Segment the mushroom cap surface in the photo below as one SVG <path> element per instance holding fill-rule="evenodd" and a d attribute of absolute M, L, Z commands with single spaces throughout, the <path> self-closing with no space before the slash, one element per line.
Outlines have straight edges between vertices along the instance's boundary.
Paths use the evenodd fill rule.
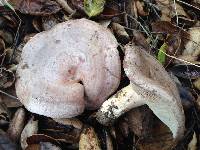
<path fill-rule="evenodd" d="M 50 30 L 39 33 L 36 35 L 24 46 L 20 62 L 18 66 L 17 73 L 18 78 L 16 82 L 16 93 L 20 100 L 29 111 L 39 114 L 55 118 L 66 118 L 73 117 L 82 113 L 85 108 L 90 109 L 95 109 L 99 108 L 109 95 L 113 93 L 117 88 L 120 82 L 121 68 L 120 60 L 117 48 L 118 44 L 112 33 L 107 29 L 92 21 L 85 19 L 79 19 L 75 20 L 71 20 L 57 25 Z"/>
<path fill-rule="evenodd" d="M 163 122 L 169 127 L 172 132 L 175 139 L 178 139 L 183 136 L 185 127 L 185 118 L 184 113 L 179 95 L 177 88 L 175 84 L 170 77 L 163 67 L 154 57 L 149 54 L 143 49 L 137 46 L 126 45 L 125 50 L 125 57 L 123 66 L 126 74 L 130 80 L 133 88 L 136 93 L 140 95 L 145 102 L 159 119 Z"/>

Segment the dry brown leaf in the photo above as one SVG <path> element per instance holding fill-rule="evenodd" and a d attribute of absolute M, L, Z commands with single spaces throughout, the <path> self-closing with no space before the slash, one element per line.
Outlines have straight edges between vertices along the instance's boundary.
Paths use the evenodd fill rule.
<path fill-rule="evenodd" d="M 9 70 L 8 70 L 5 68 L 0 68 L 0 88 L 7 88 L 12 86 L 15 80 L 15 76 L 13 72 Z"/>
<path fill-rule="evenodd" d="M 127 3 L 126 12 L 131 15 L 135 17 L 136 18 L 138 18 L 138 14 L 136 6 L 135 2 L 136 4 L 136 1 L 134 0 L 129 1 Z"/>
<path fill-rule="evenodd" d="M 17 99 L 15 91 L 15 88 L 13 87 L 8 89 L 4 92 L 8 94 L 9 95 L 2 95 L 0 96 L 2 100 L 8 108 L 14 108 L 21 107 L 22 106 L 21 102 Z"/>
<path fill-rule="evenodd" d="M 46 30 L 44 31 L 49 30 L 54 26 L 59 23 L 59 21 L 56 17 L 52 16 L 45 16 L 43 17 L 42 18 L 42 26 L 43 30 Z"/>
<path fill-rule="evenodd" d="M 41 128 L 39 129 L 43 131 L 42 133 L 47 135 L 59 141 L 62 141 L 66 143 L 77 143 L 79 142 L 79 138 L 83 127 L 83 123 L 77 119 L 73 118 L 69 118 L 71 119 L 57 119 L 51 120 L 53 119 L 47 119 L 43 121 L 40 122 Z"/>
<path fill-rule="evenodd" d="M 168 0 L 156 0 L 156 2 L 162 4 L 162 5 L 166 5 L 166 6 L 170 4 L 170 1 Z"/>
<path fill-rule="evenodd" d="M 7 119 L 10 117 L 10 113 L 7 108 L 1 97 L 0 98 L 0 121 L 2 118 Z"/>
<path fill-rule="evenodd" d="M 16 150 L 17 149 L 17 145 L 16 145 L 10 140 L 8 136 L 4 131 L 0 129 L 0 149 L 3 150 Z"/>
<path fill-rule="evenodd" d="M 189 144 L 188 143 L 188 147 L 187 150 L 197 150 L 197 137 L 195 132 L 194 131 L 193 137 Z"/>
<path fill-rule="evenodd" d="M 180 65 L 175 65 L 172 67 L 170 69 L 171 72 L 178 77 L 184 78 L 187 79 L 198 79 L 200 76 L 199 68 L 193 65 L 178 64 Z"/>
<path fill-rule="evenodd" d="M 164 21 L 169 21 L 170 23 L 171 19 L 172 18 L 177 15 L 180 15 L 185 16 L 189 18 L 189 17 L 182 7 L 182 6 L 175 2 L 175 4 L 173 1 L 165 0 L 156 0 L 158 8 L 161 10 L 161 20 Z"/>
<path fill-rule="evenodd" d="M 127 44 L 129 42 L 130 38 L 127 32 L 126 31 L 123 26 L 117 23 L 112 23 L 112 28 L 117 37 L 117 38 L 119 41 L 120 42 L 124 44 Z"/>
<path fill-rule="evenodd" d="M 180 35 L 182 39 L 188 39 L 190 34 L 182 29 L 177 27 L 177 26 L 174 25 L 167 21 L 158 21 L 153 23 L 152 24 L 152 28 L 153 32 L 156 32 L 170 34 L 175 34 L 175 33 Z"/>
<path fill-rule="evenodd" d="M 152 24 L 152 29 L 154 32 L 161 33 L 168 36 L 165 39 L 164 37 L 164 42 L 167 46 L 165 50 L 167 54 L 171 55 L 172 56 L 179 57 L 177 56 L 181 55 L 185 45 L 190 37 L 190 34 L 184 30 L 174 25 L 167 21 L 158 21 Z M 167 66 L 175 60 L 171 59 L 173 58 L 167 57 L 165 61 L 166 66 Z"/>
<path fill-rule="evenodd" d="M 41 142 L 49 142 L 55 145 L 59 145 L 60 143 L 55 139 L 51 137 L 44 134 L 35 134 L 33 135 L 28 137 L 27 140 L 27 144 L 30 145 L 35 144 L 39 144 Z"/>
<path fill-rule="evenodd" d="M 185 48 L 183 52 L 183 55 L 191 55 L 192 57 L 196 57 L 200 55 L 200 27 L 196 27 L 194 28 L 190 28 L 188 32 L 190 34 L 190 38 L 187 40 L 190 40 L 186 43 Z"/>
<path fill-rule="evenodd" d="M 30 144 L 32 145 L 27 145 L 29 146 L 25 149 L 28 150 L 41 150 L 40 147 L 40 145 L 38 144 Z"/>
<path fill-rule="evenodd" d="M 4 29 L 1 29 L 0 32 L 0 36 L 4 41 L 6 43 L 9 45 L 13 44 L 14 38 L 13 34 L 11 32 Z"/>
<path fill-rule="evenodd" d="M 37 119 L 36 121 L 34 121 L 34 117 L 32 117 L 26 125 L 23 130 L 21 134 L 21 146 L 23 150 L 25 150 L 28 146 L 27 142 L 26 141 L 29 136 L 33 136 L 32 135 L 37 133 L 38 131 L 38 123 Z"/>
<path fill-rule="evenodd" d="M 7 128 L 9 123 L 10 117 L 10 113 L 7 108 L 5 104 L 2 100 L 0 96 L 0 128 Z"/>
<path fill-rule="evenodd" d="M 142 33 L 136 30 L 133 30 L 133 41 L 136 45 L 141 46 L 146 50 L 149 51 L 150 49 L 150 47 L 147 41 L 147 40 Z"/>
<path fill-rule="evenodd" d="M 19 108 L 15 113 L 13 118 L 10 124 L 7 132 L 9 136 L 12 140 L 12 141 L 17 142 L 19 141 L 21 134 L 22 131 L 24 127 L 25 119 L 25 110 L 23 108 Z"/>
<path fill-rule="evenodd" d="M 64 118 L 66 119 L 54 119 L 55 122 L 56 120 L 56 122 L 67 126 L 71 126 L 78 129 L 82 130 L 83 127 L 83 123 L 79 120 L 75 118 L 68 118 L 70 119 Z"/>
<path fill-rule="evenodd" d="M 128 112 L 126 116 L 127 116 L 129 128 L 133 133 L 142 138 L 149 135 L 149 130 L 151 127 L 153 119 L 153 114 L 151 110 L 145 106 L 140 106 L 142 107 L 135 108 Z"/>
<path fill-rule="evenodd" d="M 199 95 L 196 101 L 196 104 L 199 111 L 200 109 L 200 97 Z"/>
<path fill-rule="evenodd" d="M 154 120 L 153 129 L 150 131 L 149 136 L 149 137 L 143 140 L 139 140 L 138 142 L 138 146 L 140 150 L 171 150 L 174 144 L 174 141 L 169 129 L 169 128 L 166 127 L 162 122 L 158 120 Z"/>
<path fill-rule="evenodd" d="M 8 1 L 17 11 L 18 9 L 21 13 L 33 15 L 41 15 L 43 16 L 57 13 L 61 8 L 60 7 L 55 1 L 51 0 L 10 0 Z"/>
<path fill-rule="evenodd" d="M 41 18 L 37 16 L 33 18 L 35 19 L 32 20 L 32 23 L 33 27 L 37 30 L 35 31 L 41 32 L 42 30 L 42 25 Z"/>
<path fill-rule="evenodd" d="M 1 56 L 4 52 L 5 47 L 5 43 L 3 39 L 1 37 L 0 40 L 0 58 Z"/>
<path fill-rule="evenodd" d="M 61 148 L 51 143 L 47 142 L 40 142 L 40 150 L 61 150 Z"/>
<path fill-rule="evenodd" d="M 137 0 L 135 3 L 137 10 L 138 14 L 141 16 L 147 16 L 149 13 L 144 10 L 144 2 Z"/>
<path fill-rule="evenodd" d="M 199 78 L 193 83 L 195 87 L 199 90 L 200 90 L 200 78 Z"/>
<path fill-rule="evenodd" d="M 91 127 L 87 127 L 89 128 L 85 128 L 82 133 L 80 137 L 79 146 L 79 150 L 101 150 L 98 137 L 97 136 L 93 128 Z"/>
<path fill-rule="evenodd" d="M 109 133 L 108 132 L 104 133 L 106 134 L 106 146 L 107 150 L 113 150 L 114 149 L 113 146 L 112 139 Z"/>

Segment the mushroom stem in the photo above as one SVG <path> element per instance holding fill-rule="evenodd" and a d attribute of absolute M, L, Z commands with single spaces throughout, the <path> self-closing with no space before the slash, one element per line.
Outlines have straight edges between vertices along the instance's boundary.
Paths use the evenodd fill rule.
<path fill-rule="evenodd" d="M 149 102 L 141 94 L 137 93 L 136 92 L 138 87 L 131 83 L 132 84 L 130 84 L 119 91 L 114 95 L 102 104 L 101 108 L 99 110 L 96 115 L 98 122 L 99 122 L 104 125 L 110 125 L 120 116 L 131 109 L 142 105 L 147 104 L 149 107 L 154 113 L 162 122 L 168 126 L 172 133 L 175 140 L 179 140 L 179 137 L 182 137 L 184 132 L 184 125 L 181 124 L 182 120 L 183 119 L 179 116 L 183 116 L 184 114 L 182 110 L 176 107 L 170 106 L 165 106 L 166 104 L 165 100 L 161 101 L 158 101 L 157 104 Z M 176 104 L 174 103 L 174 105 L 178 105 Z M 159 98 L 162 99 L 164 98 Z"/>
<path fill-rule="evenodd" d="M 101 107 L 97 113 L 97 119 L 100 123 L 104 125 L 108 125 L 112 124 L 115 120 L 116 119 L 123 114 L 131 109 L 145 104 L 145 103 L 140 95 L 137 94 L 134 90 L 131 83 L 129 85 L 125 87 L 119 91 L 114 95 L 103 103 Z"/>

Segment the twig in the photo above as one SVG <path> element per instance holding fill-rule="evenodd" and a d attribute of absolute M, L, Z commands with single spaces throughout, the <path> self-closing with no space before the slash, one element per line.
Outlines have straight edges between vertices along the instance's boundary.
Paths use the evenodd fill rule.
<path fill-rule="evenodd" d="M 74 14 L 75 12 L 68 4 L 66 0 L 56 0 L 56 2 L 60 4 L 66 12 L 70 14 Z"/>
<path fill-rule="evenodd" d="M 18 98 L 5 92 L 1 90 L 0 89 L 0 93 L 1 93 L 13 99 L 20 100 Z"/>
<path fill-rule="evenodd" d="M 141 23 L 136 19 L 130 15 L 126 15 L 128 16 L 139 24 L 139 25 L 144 31 L 147 35 L 148 37 L 152 37 Z"/>
<path fill-rule="evenodd" d="M 176 5 L 176 0 L 174 0 L 174 6 L 176 17 L 176 19 L 177 27 L 179 23 L 177 10 Z"/>
<path fill-rule="evenodd" d="M 200 11 L 200 8 L 197 7 L 186 2 L 180 0 L 176 0 L 176 1 L 186 5 L 194 8 Z"/>
<path fill-rule="evenodd" d="M 14 46 L 12 54 L 9 60 L 9 62 L 10 64 L 14 56 L 16 49 L 17 41 L 19 40 L 17 40 L 19 37 L 19 30 L 21 26 L 22 21 L 18 14 L 17 15 L 16 11 L 14 11 L 15 14 L 19 20 L 19 24 L 17 28 L 17 30 L 15 36 L 13 46 L 14 44 L 13 48 Z"/>
<path fill-rule="evenodd" d="M 200 66 L 190 62 L 176 57 L 168 54 L 165 52 L 161 50 L 160 49 L 161 52 L 165 54 L 165 55 L 169 57 L 180 61 L 194 66 L 200 68 Z"/>

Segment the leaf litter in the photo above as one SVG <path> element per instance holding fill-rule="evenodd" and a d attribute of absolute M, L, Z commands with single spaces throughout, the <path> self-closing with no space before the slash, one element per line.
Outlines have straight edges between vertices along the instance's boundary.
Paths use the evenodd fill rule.
<path fill-rule="evenodd" d="M 199 149 L 200 124 L 200 102 L 199 98 L 200 88 L 200 67 L 200 45 L 200 2 L 193 0 L 189 1 L 183 0 L 157 0 L 153 1 L 145 0 L 124 1 L 112 0 L 103 0 L 99 1 L 95 0 L 46 0 L 38 0 L 34 1 L 30 0 L 0 0 L 0 6 L 0 76 L 0 148 L 7 149 L 17 149 L 21 147 L 24 149 L 95 149 L 125 149 L 129 150 L 134 148 L 143 150 L 172 149 L 176 150 L 181 149 Z M 98 22 L 107 22 L 105 27 L 113 33 L 119 44 L 118 48 L 121 61 L 123 64 L 125 48 L 123 47 L 128 43 L 133 43 L 137 46 L 144 48 L 146 52 L 150 54 L 162 64 L 165 69 L 176 77 L 179 83 L 176 82 L 179 92 L 184 110 L 186 120 L 184 136 L 178 141 L 174 141 L 170 131 L 151 111 L 149 108 L 142 109 L 139 107 L 131 110 L 118 118 L 115 118 L 114 124 L 107 126 L 101 125 L 96 119 L 96 113 L 99 109 L 93 110 L 86 110 L 81 114 L 75 118 L 53 119 L 27 111 L 22 105 L 17 97 L 14 84 L 19 77 L 16 73 L 17 66 L 21 59 L 20 57 L 24 46 L 35 34 L 45 31 L 50 31 L 58 24 L 70 20 L 78 19 L 85 18 Z M 121 79 L 120 84 L 116 92 L 128 85 L 129 81 L 122 67 Z M 77 41 L 82 40 L 77 37 Z"/>

